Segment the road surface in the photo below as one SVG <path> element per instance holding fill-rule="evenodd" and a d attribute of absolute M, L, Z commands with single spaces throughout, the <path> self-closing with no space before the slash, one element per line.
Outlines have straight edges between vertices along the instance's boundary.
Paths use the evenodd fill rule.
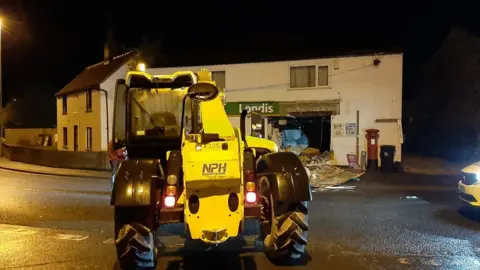
<path fill-rule="evenodd" d="M 309 261 L 304 267 L 278 267 L 269 262 L 261 252 L 262 246 L 258 244 L 253 236 L 247 236 L 242 248 L 240 244 L 233 243 L 221 251 L 186 251 L 181 238 L 173 233 L 181 230 L 181 226 L 168 227 L 160 233 L 166 249 L 159 261 L 158 269 L 360 269 L 480 269 L 480 219 L 469 212 L 459 212 L 454 189 L 447 187 L 382 185 L 362 181 L 352 184 L 357 186 L 353 191 L 328 191 L 314 194 L 314 201 L 310 203 Z M 113 211 L 109 204 L 109 180 L 96 180 L 37 175 L 0 170 L 0 269 L 117 269 L 112 234 Z M 248 231 L 253 233 L 257 228 L 250 223 Z"/>

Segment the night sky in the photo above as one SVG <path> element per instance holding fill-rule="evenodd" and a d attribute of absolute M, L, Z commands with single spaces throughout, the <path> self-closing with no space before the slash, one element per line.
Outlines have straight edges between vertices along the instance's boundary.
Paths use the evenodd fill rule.
<path fill-rule="evenodd" d="M 479 34 L 479 21 L 474 21 L 476 8 L 466 1 L 434 1 L 436 5 L 429 5 L 428 1 L 418 1 L 426 4 L 406 4 L 402 1 L 369 1 L 370 5 L 360 4 L 347 4 L 335 6 L 314 1 L 305 2 L 295 1 L 265 5 L 234 4 L 227 1 L 217 3 L 210 1 L 205 5 L 209 10 L 201 14 L 198 1 L 190 10 L 178 1 L 175 6 L 165 1 L 155 1 L 153 5 L 148 1 L 127 1 L 123 4 L 107 5 L 107 1 L 0 0 L 0 14 L 3 18 L 5 26 L 2 33 L 2 65 L 4 102 L 16 98 L 20 108 L 40 108 L 35 110 L 22 110 L 25 126 L 51 126 L 56 123 L 54 95 L 87 66 L 103 60 L 103 44 L 106 40 L 109 14 L 113 14 L 113 29 L 115 41 L 127 48 L 136 47 L 144 35 L 162 42 L 165 61 L 160 65 L 182 65 L 244 62 L 314 57 L 361 51 L 383 51 L 404 50 L 404 92 L 407 98 L 415 92 L 414 82 L 422 66 L 438 49 L 452 26 L 459 25 Z"/>

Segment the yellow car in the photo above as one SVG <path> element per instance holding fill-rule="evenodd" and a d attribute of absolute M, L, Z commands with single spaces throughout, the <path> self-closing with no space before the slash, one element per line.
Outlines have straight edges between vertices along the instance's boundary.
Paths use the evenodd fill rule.
<path fill-rule="evenodd" d="M 478 162 L 461 169 L 461 179 L 458 184 L 458 195 L 461 200 L 467 203 L 471 206 L 476 207 L 480 207 L 480 162 Z"/>

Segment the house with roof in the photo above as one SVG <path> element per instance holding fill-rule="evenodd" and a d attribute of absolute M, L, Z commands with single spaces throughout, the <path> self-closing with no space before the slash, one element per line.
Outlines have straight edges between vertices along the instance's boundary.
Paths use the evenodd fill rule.
<path fill-rule="evenodd" d="M 114 57 L 109 57 L 109 51 L 105 49 L 105 54 L 104 61 L 87 67 L 69 83 L 56 94 L 57 118 L 57 149 L 67 151 L 87 151 L 96 152 L 107 151 L 108 147 L 109 135 L 111 135 L 114 100 L 115 86 L 117 79 L 124 78 L 131 65 L 131 61 L 134 57 L 136 53 L 130 52 Z"/>

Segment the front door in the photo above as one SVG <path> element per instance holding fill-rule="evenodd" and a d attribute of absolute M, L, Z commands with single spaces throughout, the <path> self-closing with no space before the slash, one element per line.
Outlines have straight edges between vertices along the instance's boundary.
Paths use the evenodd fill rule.
<path fill-rule="evenodd" d="M 74 151 L 78 151 L 78 127 L 76 124 L 74 127 Z"/>

